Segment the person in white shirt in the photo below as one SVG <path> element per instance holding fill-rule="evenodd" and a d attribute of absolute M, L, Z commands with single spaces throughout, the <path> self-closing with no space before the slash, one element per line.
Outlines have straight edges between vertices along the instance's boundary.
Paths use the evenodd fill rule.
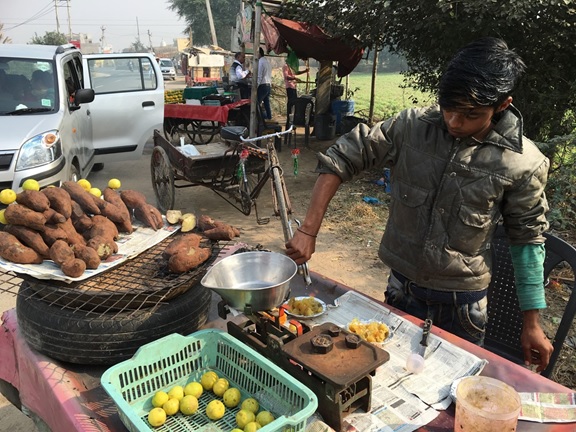
<path fill-rule="evenodd" d="M 245 56 L 244 52 L 237 52 L 235 55 L 235 59 L 231 66 L 230 71 L 230 83 L 238 86 L 240 90 L 240 95 L 242 99 L 249 99 L 251 92 L 251 86 L 249 80 L 252 76 L 252 74 L 249 70 L 244 68 Z"/>
<path fill-rule="evenodd" d="M 271 77 L 272 69 L 270 64 L 264 55 L 264 51 L 260 46 L 258 53 L 258 75 L 257 80 L 258 84 L 257 93 L 258 106 L 263 103 L 264 109 L 263 117 L 266 121 L 272 118 L 270 103 L 271 81 Z"/>

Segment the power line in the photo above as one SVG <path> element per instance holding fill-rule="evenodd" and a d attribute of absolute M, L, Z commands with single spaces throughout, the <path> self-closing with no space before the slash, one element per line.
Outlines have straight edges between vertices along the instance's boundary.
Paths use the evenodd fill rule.
<path fill-rule="evenodd" d="M 37 12 L 31 17 L 20 23 L 8 28 L 5 28 L 6 31 L 14 29 L 19 27 L 23 25 L 27 25 L 32 21 L 38 20 L 40 18 L 52 12 L 52 3 L 51 1 L 39 11 Z"/>

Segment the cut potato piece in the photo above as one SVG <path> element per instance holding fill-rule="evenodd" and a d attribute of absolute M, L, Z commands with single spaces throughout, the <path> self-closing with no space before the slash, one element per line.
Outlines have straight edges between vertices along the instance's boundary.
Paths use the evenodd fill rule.
<path fill-rule="evenodd" d="M 166 214 L 166 218 L 169 224 L 175 224 L 179 223 L 182 217 L 182 212 L 179 210 L 167 210 Z"/>
<path fill-rule="evenodd" d="M 187 213 L 183 215 L 182 216 L 180 220 L 181 222 L 181 231 L 184 232 L 188 232 L 192 230 L 196 227 L 196 216 L 191 213 Z"/>

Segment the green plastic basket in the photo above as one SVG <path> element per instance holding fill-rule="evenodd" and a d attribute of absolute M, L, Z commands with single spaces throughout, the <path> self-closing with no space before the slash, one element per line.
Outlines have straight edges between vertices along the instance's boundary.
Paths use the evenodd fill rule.
<path fill-rule="evenodd" d="M 307 419 L 315 412 L 318 402 L 313 392 L 254 350 L 223 331 L 208 328 L 186 336 L 173 334 L 142 346 L 131 359 L 111 367 L 104 372 L 101 379 L 102 386 L 115 402 L 122 422 L 131 431 L 221 431 L 228 432 L 237 427 L 235 417 L 241 407 L 227 408 L 225 416 L 217 421 L 208 420 L 204 410 L 211 400 L 220 399 L 210 391 L 204 392 L 200 398 L 198 411 L 190 416 L 177 415 L 169 416 L 165 424 L 156 428 L 151 427 L 147 420 L 148 412 L 152 409 L 151 398 L 159 390 L 167 391 L 175 385 L 185 386 L 188 382 L 198 381 L 205 372 L 212 370 L 229 381 L 231 386 L 239 389 L 243 398 L 254 397 L 260 402 L 261 410 L 271 411 L 276 419 L 271 423 L 261 428 L 259 432 L 286 431 L 304 431 Z"/>

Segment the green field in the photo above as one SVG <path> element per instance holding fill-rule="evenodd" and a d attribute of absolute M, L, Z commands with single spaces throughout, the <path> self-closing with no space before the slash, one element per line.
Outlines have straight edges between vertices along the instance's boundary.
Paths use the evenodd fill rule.
<path fill-rule="evenodd" d="M 423 93 L 410 88 L 403 88 L 404 82 L 404 77 L 398 73 L 389 73 L 385 74 L 379 74 L 376 78 L 376 87 L 374 105 L 374 120 L 377 121 L 391 116 L 405 108 L 416 106 L 424 106 L 434 102 L 434 98 L 428 94 Z M 367 73 L 353 73 L 349 76 L 348 89 L 355 92 L 351 98 L 355 103 L 355 111 L 357 115 L 364 117 L 368 117 L 370 99 L 371 75 Z M 414 97 L 418 100 L 416 103 L 411 102 Z M 342 79 L 342 84 L 345 84 L 345 79 Z"/>

